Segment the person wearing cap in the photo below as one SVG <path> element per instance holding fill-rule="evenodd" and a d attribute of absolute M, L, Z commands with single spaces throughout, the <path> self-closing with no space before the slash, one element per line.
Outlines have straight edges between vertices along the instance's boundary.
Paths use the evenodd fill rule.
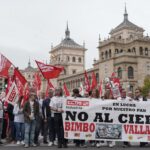
<path fill-rule="evenodd" d="M 54 112 L 54 117 L 55 129 L 58 140 L 58 148 L 62 148 L 62 146 L 65 148 L 67 148 L 67 141 L 64 137 L 64 133 L 63 122 L 62 113 L 64 112 L 62 108 L 63 108 L 63 104 L 65 100 L 65 98 L 63 96 L 63 92 L 61 88 L 56 88 L 55 91 L 55 95 L 56 96 L 52 97 L 50 104 L 51 111 L 52 109 Z"/>
<path fill-rule="evenodd" d="M 28 148 L 30 146 L 36 147 L 35 146 L 37 145 L 34 142 L 35 130 L 36 124 L 36 120 L 38 120 L 39 114 L 39 105 L 37 101 L 36 100 L 36 96 L 35 92 L 30 91 L 29 99 L 28 100 L 25 104 L 23 108 L 24 115 L 25 125 L 25 140 L 24 138 L 25 146 L 23 147 Z"/>

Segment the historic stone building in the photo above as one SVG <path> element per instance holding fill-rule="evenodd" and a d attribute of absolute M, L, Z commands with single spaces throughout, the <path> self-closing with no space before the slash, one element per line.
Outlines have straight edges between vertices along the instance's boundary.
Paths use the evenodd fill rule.
<path fill-rule="evenodd" d="M 143 82 L 145 77 L 150 74 L 150 36 L 144 36 L 144 29 L 136 25 L 129 21 L 127 11 L 125 7 L 125 11 L 123 21 L 115 28 L 110 31 L 110 36 L 107 40 L 103 40 L 103 41 L 99 39 L 98 52 L 99 50 L 99 59 L 94 61 L 93 68 L 87 70 L 88 77 L 91 84 L 92 72 L 95 72 L 97 81 L 98 83 L 106 77 L 110 77 L 113 72 L 120 78 L 122 86 L 128 90 L 133 90 L 139 86 L 143 86 Z M 65 33 L 65 38 L 61 42 L 61 43 L 56 46 L 51 48 L 50 55 L 50 64 L 54 65 L 58 65 L 64 66 L 64 70 L 61 74 L 59 78 L 51 81 L 56 86 L 62 86 L 64 82 L 65 82 L 69 90 L 72 91 L 72 89 L 80 87 L 80 83 L 84 83 L 85 58 L 85 53 L 87 49 L 85 48 L 84 44 L 82 45 L 77 44 L 70 36 L 70 32 L 67 24 L 67 27 Z M 28 66 L 25 70 L 21 70 L 22 73 L 28 81 L 31 86 L 34 79 L 34 73 L 39 70 L 32 68 L 29 61 Z M 46 82 L 42 77 L 42 91 L 46 91 Z M 4 80 L 0 81 L 0 87 L 2 88 L 4 85 Z"/>
<path fill-rule="evenodd" d="M 23 69 L 25 70 L 20 70 L 22 74 L 26 79 L 28 83 L 29 86 L 32 87 L 33 87 L 34 77 L 35 73 L 39 72 L 38 73 L 40 74 L 42 84 L 41 82 L 41 91 L 45 92 L 46 91 L 47 83 L 45 79 L 44 79 L 42 75 L 38 69 L 39 68 L 33 68 L 31 65 L 30 60 L 29 60 L 27 68 Z"/>
<path fill-rule="evenodd" d="M 65 70 L 64 71 L 57 80 L 57 86 L 62 86 L 64 82 L 65 82 L 67 86 L 70 91 L 75 88 L 77 88 L 81 85 L 79 84 L 84 82 L 85 58 L 85 53 L 86 49 L 84 45 L 82 46 L 78 44 L 72 39 L 70 37 L 70 32 L 68 26 L 68 24 L 65 33 L 65 39 L 62 40 L 61 43 L 51 49 L 50 54 L 50 64 L 64 66 Z M 91 83 L 91 75 L 93 71 L 96 73 L 96 78 L 98 83 L 99 81 L 99 70 L 98 65 L 95 65 L 95 67 L 91 69 L 87 70 L 88 75 L 90 83 Z"/>
<path fill-rule="evenodd" d="M 114 71 L 120 79 L 123 87 L 128 90 L 134 90 L 137 86 L 142 86 L 145 76 L 150 75 L 150 39 L 148 36 L 144 36 L 144 29 L 136 25 L 129 21 L 127 11 L 125 7 L 124 19 L 122 23 L 120 24 L 110 32 L 110 38 L 104 41 L 99 40 L 98 50 L 99 52 L 99 60 L 95 60 L 92 69 L 87 70 L 89 79 L 91 83 L 91 73 L 94 71 L 96 75 L 97 81 L 102 80 L 106 77 L 110 77 Z M 70 38 L 70 33 L 67 25 L 66 34 L 66 38 L 57 46 L 53 48 L 50 53 L 51 55 L 51 64 L 63 65 L 65 68 L 65 72 L 59 77 L 57 81 L 60 87 L 65 81 L 70 91 L 74 88 L 79 87 L 80 83 L 84 81 L 84 65 L 85 59 L 84 61 L 85 55 L 85 48 L 77 44 Z M 81 61 L 78 59 L 81 58 Z"/>
<path fill-rule="evenodd" d="M 138 86 L 142 87 L 143 83 L 144 77 L 150 74 L 150 39 L 148 36 L 144 36 L 143 31 L 144 33 L 144 29 L 136 25 L 129 21 L 127 12 L 125 7 L 125 9 L 124 18 L 122 23 L 120 24 L 115 28 L 111 30 L 109 39 L 102 41 L 99 42 L 98 51 L 99 49 L 99 72 L 100 78 L 104 79 L 106 76 L 110 76 L 114 70 L 119 78 L 120 78 L 124 88 L 128 88 L 128 89 L 132 90 Z"/>

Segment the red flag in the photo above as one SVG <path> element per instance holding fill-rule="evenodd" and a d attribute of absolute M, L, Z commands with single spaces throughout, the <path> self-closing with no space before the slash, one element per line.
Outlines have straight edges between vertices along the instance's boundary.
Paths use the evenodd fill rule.
<path fill-rule="evenodd" d="M 48 82 L 49 88 L 54 90 L 55 89 L 53 85 L 50 80 L 49 78 Z"/>
<path fill-rule="evenodd" d="M 16 67 L 14 70 L 14 77 L 19 93 L 19 95 L 22 96 L 23 95 L 23 91 L 24 87 L 27 82 L 25 78 Z"/>
<path fill-rule="evenodd" d="M 84 74 L 85 78 L 85 89 L 88 93 L 90 90 L 90 84 L 88 78 L 86 70 Z"/>
<path fill-rule="evenodd" d="M 10 103 L 8 102 L 13 103 L 17 102 L 19 94 L 19 91 L 18 90 L 15 82 L 13 82 L 6 96 L 5 101 L 8 101 L 6 102 Z"/>
<path fill-rule="evenodd" d="M 14 70 L 14 77 L 15 79 L 18 78 L 22 85 L 25 86 L 26 82 L 27 82 L 25 78 L 16 67 Z"/>
<path fill-rule="evenodd" d="M 114 85 L 120 88 L 120 79 L 118 78 L 113 78 L 112 80 Z"/>
<path fill-rule="evenodd" d="M 7 58 L 0 53 L 0 77 L 3 77 L 8 78 L 9 74 L 8 75 L 8 71 L 12 64 Z"/>
<path fill-rule="evenodd" d="M 13 77 L 8 77 L 8 81 L 6 90 L 6 94 L 7 94 L 14 80 Z"/>
<path fill-rule="evenodd" d="M 55 89 L 50 80 L 51 79 L 47 80 L 47 84 L 46 93 L 45 92 L 46 97 L 48 97 L 49 89 L 53 89 L 54 90 Z"/>
<path fill-rule="evenodd" d="M 64 69 L 63 67 L 58 67 L 50 65 L 45 64 L 41 62 L 36 61 L 38 67 L 42 74 L 45 79 L 48 79 L 57 78 L 59 75 Z"/>
<path fill-rule="evenodd" d="M 41 88 L 41 79 L 39 73 L 35 73 L 34 76 L 33 87 L 37 90 L 35 91 L 39 91 Z"/>
<path fill-rule="evenodd" d="M 115 78 L 116 75 L 114 71 L 111 76 L 111 78 Z"/>
<path fill-rule="evenodd" d="M 63 88 L 65 95 L 66 96 L 70 96 L 69 90 L 68 89 L 65 83 L 63 84 Z"/>
<path fill-rule="evenodd" d="M 27 100 L 28 100 L 29 96 L 29 87 L 27 83 L 25 86 L 25 88 L 23 94 L 24 97 L 21 103 L 22 108 Z"/>
<path fill-rule="evenodd" d="M 93 90 L 97 85 L 96 77 L 94 72 L 92 72 L 92 79 L 91 90 Z"/>
<path fill-rule="evenodd" d="M 103 83 L 102 79 L 100 82 L 99 91 L 100 97 L 102 97 L 103 87 L 102 89 Z"/>

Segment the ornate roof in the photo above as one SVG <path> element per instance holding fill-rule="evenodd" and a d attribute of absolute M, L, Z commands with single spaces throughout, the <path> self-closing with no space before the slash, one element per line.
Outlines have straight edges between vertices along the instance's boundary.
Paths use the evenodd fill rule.
<path fill-rule="evenodd" d="M 27 72 L 34 72 L 35 70 L 31 65 L 30 58 L 29 60 L 27 69 L 26 67 L 24 71 Z"/>
<path fill-rule="evenodd" d="M 70 38 L 70 32 L 68 27 L 68 23 L 67 26 L 65 33 L 65 39 L 62 40 L 60 44 L 53 48 L 52 50 L 63 47 L 66 48 L 72 48 L 81 49 L 85 49 L 84 46 L 77 44 L 74 40 Z"/>
<path fill-rule="evenodd" d="M 125 8 L 124 19 L 122 23 L 118 25 L 115 29 L 111 30 L 110 34 L 112 34 L 124 29 L 129 29 L 137 31 L 144 32 L 144 29 L 134 24 L 128 20 L 128 14 L 126 9 L 126 5 Z"/>

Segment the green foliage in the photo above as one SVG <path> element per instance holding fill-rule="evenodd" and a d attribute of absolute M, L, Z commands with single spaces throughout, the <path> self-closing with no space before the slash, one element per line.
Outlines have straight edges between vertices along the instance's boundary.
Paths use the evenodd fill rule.
<path fill-rule="evenodd" d="M 144 86 L 142 88 L 142 93 L 144 96 L 148 96 L 147 95 L 150 89 L 150 76 L 146 76 L 144 80 Z"/>

